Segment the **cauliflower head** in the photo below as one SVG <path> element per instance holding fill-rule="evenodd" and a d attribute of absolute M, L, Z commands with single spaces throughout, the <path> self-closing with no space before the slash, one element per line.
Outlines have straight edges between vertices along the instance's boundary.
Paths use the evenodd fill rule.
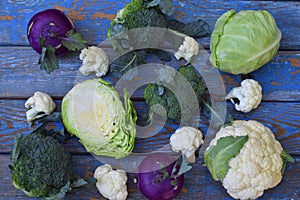
<path fill-rule="evenodd" d="M 127 176 L 125 171 L 117 169 L 118 170 L 113 170 L 111 166 L 108 164 L 107 164 L 99 166 L 95 171 L 94 174 L 94 178 L 97 179 L 96 187 L 103 196 L 111 200 L 124 200 L 126 199 L 128 194 L 127 189 L 126 183 L 127 181 Z"/>
<path fill-rule="evenodd" d="M 235 106 L 235 109 L 239 111 L 247 113 L 254 109 L 258 107 L 261 102 L 262 98 L 262 88 L 260 84 L 256 81 L 252 79 L 246 79 L 241 82 L 241 86 L 240 87 L 236 87 L 231 90 L 225 98 L 225 99 L 229 99 Z M 235 103 L 234 99 L 236 98 L 239 100 L 239 103 Z"/>
<path fill-rule="evenodd" d="M 47 94 L 42 92 L 36 91 L 33 96 L 28 99 L 25 103 L 25 107 L 28 109 L 29 109 L 26 113 L 26 117 L 29 124 L 32 125 L 33 121 L 44 116 L 49 115 L 54 111 L 56 107 L 55 103 L 52 98 Z"/>
<path fill-rule="evenodd" d="M 79 56 L 80 60 L 83 60 L 82 65 L 79 69 L 79 70 L 82 74 L 86 76 L 92 73 L 93 72 L 95 72 L 97 77 L 101 77 L 105 75 L 108 71 L 109 65 L 109 60 L 107 54 L 100 48 L 95 46 L 91 46 L 82 50 L 81 49 L 81 54 Z"/>
<path fill-rule="evenodd" d="M 182 45 L 178 48 L 177 53 L 176 51 L 174 55 L 177 60 L 180 60 L 178 59 L 183 58 L 189 62 L 191 61 L 191 59 L 194 55 L 198 55 L 199 51 L 199 45 L 195 39 L 191 37 L 187 36 L 186 36 Z"/>
<path fill-rule="evenodd" d="M 276 140 L 274 135 L 271 130 L 259 122 L 251 120 L 247 121 L 242 120 L 233 121 L 232 125 L 224 127 L 217 133 L 215 138 L 211 142 L 205 153 L 205 162 L 214 179 L 222 181 L 224 187 L 231 196 L 236 199 L 255 199 L 263 195 L 264 190 L 275 187 L 282 179 L 282 171 L 284 168 L 285 162 L 283 154 L 287 155 L 283 149 L 280 143 Z"/>
<path fill-rule="evenodd" d="M 170 137 L 170 144 L 174 152 L 180 152 L 181 150 L 182 154 L 184 154 L 187 159 L 188 162 L 194 163 L 195 161 L 195 151 L 199 148 L 202 143 L 203 145 L 202 133 L 201 131 L 192 127 L 186 126 L 176 130 L 174 134 Z"/>

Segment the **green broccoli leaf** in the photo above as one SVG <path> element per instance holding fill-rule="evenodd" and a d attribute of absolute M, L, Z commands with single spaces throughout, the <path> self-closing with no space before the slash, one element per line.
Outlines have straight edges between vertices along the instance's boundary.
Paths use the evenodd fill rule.
<path fill-rule="evenodd" d="M 187 35 L 191 37 L 202 37 L 206 36 L 210 34 L 210 29 L 208 23 L 201 19 L 199 19 L 190 23 L 185 24 L 176 20 L 169 20 L 168 27 L 169 28 L 173 30 L 175 30 L 179 32 Z"/>
<path fill-rule="evenodd" d="M 170 15 L 174 14 L 175 8 L 172 2 L 172 0 L 155 0 L 145 3 L 145 7 L 147 8 L 156 7 L 154 6 L 159 6 L 159 8 L 163 14 L 170 16 Z"/>
<path fill-rule="evenodd" d="M 283 175 L 285 170 L 286 164 L 288 162 L 290 162 L 294 163 L 294 158 L 288 154 L 285 150 L 283 150 L 281 156 L 283 161 L 283 165 L 281 170 L 281 174 Z"/>
<path fill-rule="evenodd" d="M 51 136 L 60 142 L 63 142 L 71 137 L 71 136 L 65 129 L 63 124 L 62 117 L 60 112 L 53 112 L 52 114 L 45 116 L 37 120 L 36 119 L 38 127 L 39 126 L 35 131 L 46 136 Z M 50 124 L 48 123 L 52 123 L 56 126 L 48 126 L 52 128 L 47 128 L 47 131 L 45 131 L 45 128 Z"/>
<path fill-rule="evenodd" d="M 59 193 L 52 195 L 51 195 L 48 197 L 43 198 L 46 200 L 60 200 L 64 199 L 64 198 L 66 194 L 67 193 L 72 190 L 70 183 L 70 181 L 68 181 L 64 187 L 63 185 L 62 189 L 61 187 Z"/>
<path fill-rule="evenodd" d="M 237 137 L 229 136 L 227 137 L 221 138 L 217 141 L 217 145 L 210 147 L 209 150 L 204 153 L 204 159 L 205 163 L 211 174 L 214 180 L 219 180 L 223 181 L 229 169 L 229 161 L 237 155 L 238 155 L 240 151 L 244 145 L 248 140 L 248 136 L 239 136 Z"/>
<path fill-rule="evenodd" d="M 77 51 L 83 49 L 87 46 L 87 42 L 84 38 L 80 33 L 73 31 L 75 30 L 72 30 L 68 31 L 65 38 L 60 38 L 62 39 L 61 41 L 63 45 L 63 46 L 67 47 L 69 51 Z"/>

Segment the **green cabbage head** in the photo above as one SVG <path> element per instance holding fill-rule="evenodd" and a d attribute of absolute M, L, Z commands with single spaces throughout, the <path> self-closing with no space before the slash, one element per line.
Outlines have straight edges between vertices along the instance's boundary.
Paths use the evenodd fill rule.
<path fill-rule="evenodd" d="M 93 79 L 80 82 L 72 88 L 63 99 L 62 104 L 62 116 L 64 125 L 70 134 L 77 136 L 88 152 L 91 152 L 98 155 L 108 156 L 118 158 L 124 157 L 130 154 L 133 151 L 136 132 L 136 125 L 137 115 L 132 103 L 129 98 L 128 93 L 124 92 L 124 106 L 120 98 L 118 92 L 106 82 L 101 79 Z"/>
<path fill-rule="evenodd" d="M 245 10 L 237 13 L 233 10 L 230 10 L 222 15 L 217 21 L 211 37 L 210 46 L 211 53 L 210 58 L 211 63 L 222 71 L 234 74 L 247 74 L 258 69 L 273 58 L 279 48 L 281 37 L 281 32 L 277 26 L 275 21 L 271 14 L 264 10 L 252 11 L 254 10 Z"/>

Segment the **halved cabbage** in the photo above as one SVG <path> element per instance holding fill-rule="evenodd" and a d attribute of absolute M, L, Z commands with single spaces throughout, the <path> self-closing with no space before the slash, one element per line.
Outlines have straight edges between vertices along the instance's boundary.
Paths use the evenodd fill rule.
<path fill-rule="evenodd" d="M 281 32 L 277 26 L 275 21 L 271 14 L 264 10 L 260 10 L 256 11 L 252 10 L 245 10 L 237 13 L 233 10 L 230 10 L 222 15 L 217 21 L 211 37 L 210 46 L 211 54 L 210 59 L 211 63 L 222 71 L 234 74 L 246 74 L 256 70 L 271 60 L 276 54 L 280 44 L 281 36 Z"/>
<path fill-rule="evenodd" d="M 109 83 L 101 79 L 93 79 L 84 81 L 74 86 L 63 99 L 62 104 L 62 114 L 63 122 L 67 130 L 73 135 L 77 136 L 88 152 L 92 152 L 97 155 L 108 156 L 118 158 L 124 157 L 130 154 L 134 147 L 134 144 L 136 132 L 136 125 L 137 115 L 132 103 L 128 96 L 128 92 L 124 92 L 124 107 L 118 93 Z"/>

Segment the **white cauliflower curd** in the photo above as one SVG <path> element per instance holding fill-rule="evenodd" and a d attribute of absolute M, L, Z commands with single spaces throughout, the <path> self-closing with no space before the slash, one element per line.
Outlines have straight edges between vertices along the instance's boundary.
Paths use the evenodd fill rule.
<path fill-rule="evenodd" d="M 184 40 L 183 44 L 179 47 L 177 51 L 174 55 L 177 60 L 181 59 L 179 58 L 183 58 L 187 61 L 190 62 L 192 57 L 195 55 L 198 55 L 199 51 L 199 45 L 197 41 L 194 38 L 187 36 L 184 39 Z"/>
<path fill-rule="evenodd" d="M 82 65 L 79 69 L 79 70 L 82 74 L 86 76 L 92 73 L 93 72 L 95 72 L 97 77 L 101 77 L 105 75 L 108 71 L 109 67 L 109 60 L 107 54 L 100 48 L 95 46 L 91 46 L 82 50 L 81 49 L 81 54 L 79 56 L 80 60 L 83 60 Z"/>
<path fill-rule="evenodd" d="M 26 113 L 27 120 L 30 125 L 32 125 L 33 121 L 44 116 L 49 115 L 54 111 L 56 107 L 55 103 L 52 98 L 47 94 L 42 92 L 36 91 L 33 96 L 28 99 L 25 103 L 25 107 L 28 109 L 29 109 Z"/>
<path fill-rule="evenodd" d="M 214 179 L 222 181 L 224 187 L 231 196 L 236 199 L 255 199 L 263 195 L 264 190 L 274 187 L 279 184 L 282 179 L 282 172 L 286 160 L 291 161 L 293 160 L 283 149 L 280 143 L 276 140 L 274 135 L 271 130 L 260 123 L 252 120 L 248 121 L 240 120 L 236 120 L 230 125 L 222 128 L 211 142 L 205 153 L 205 162 Z"/>
<path fill-rule="evenodd" d="M 126 184 L 127 180 L 127 176 L 125 171 L 117 169 L 117 170 L 112 169 L 112 167 L 108 164 L 107 164 L 99 166 L 95 171 L 94 174 L 94 178 L 97 179 L 96 187 L 102 195 L 110 200 L 125 200 L 127 197 L 128 193 Z"/>
<path fill-rule="evenodd" d="M 202 135 L 201 131 L 192 127 L 185 126 L 176 130 L 174 134 L 170 137 L 170 144 L 174 152 L 180 152 L 181 150 L 182 154 L 186 157 L 188 162 L 193 163 L 195 162 L 195 152 L 200 146 L 203 142 Z"/>
<path fill-rule="evenodd" d="M 225 99 L 229 99 L 235 106 L 235 109 L 239 111 L 247 113 L 254 109 L 258 107 L 258 106 L 261 102 L 262 98 L 262 88 L 260 84 L 256 81 L 252 79 L 246 79 L 241 82 L 241 86 L 240 87 L 236 87 L 231 90 L 225 98 Z M 234 99 L 238 99 L 239 101 L 240 102 L 235 102 Z"/>

